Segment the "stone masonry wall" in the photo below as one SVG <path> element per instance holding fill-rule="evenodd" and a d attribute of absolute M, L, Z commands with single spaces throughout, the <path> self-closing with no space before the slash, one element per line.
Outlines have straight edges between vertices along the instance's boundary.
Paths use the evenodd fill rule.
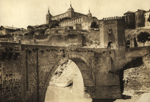
<path fill-rule="evenodd" d="M 123 19 L 113 19 L 109 20 L 104 20 L 100 22 L 100 44 L 102 48 L 106 48 L 107 47 L 109 42 L 113 43 L 111 44 L 111 48 L 116 48 L 120 47 L 125 46 L 125 40 L 124 40 L 125 38 L 124 33 L 125 35 L 124 28 L 124 23 Z"/>
<path fill-rule="evenodd" d="M 96 88 L 95 93 L 97 98 L 102 99 L 114 99 L 123 97 L 121 95 L 120 81 L 119 76 L 119 75 L 113 73 L 109 73 L 110 68 L 111 70 L 115 69 L 113 68 L 114 66 L 111 58 L 109 53 L 111 52 L 108 51 L 104 51 L 106 52 L 100 53 L 95 54 L 95 68 L 96 84 Z"/>
<path fill-rule="evenodd" d="M 39 52 L 38 50 L 38 62 L 39 76 L 39 97 L 40 95 L 39 100 L 39 102 L 42 102 L 42 98 L 46 96 L 42 96 L 45 94 L 45 89 L 44 91 L 46 82 L 47 81 L 51 71 L 52 67 L 57 63 L 57 59 L 59 59 L 59 55 L 61 55 L 61 51 L 60 54 L 58 51 L 57 55 L 55 51 L 46 50 L 48 51 L 44 50 L 40 50 Z"/>
<path fill-rule="evenodd" d="M 29 50 L 25 53 L 27 54 L 26 56 L 27 60 L 26 58 L 27 63 L 26 68 L 26 94 L 27 100 L 25 101 L 30 102 L 37 102 L 38 98 L 37 97 L 37 93 L 38 95 L 37 91 L 38 87 L 37 89 L 37 51 L 33 51 Z"/>
<path fill-rule="evenodd" d="M 21 102 L 22 100 L 22 94 L 23 96 L 22 91 L 22 63 L 20 62 L 22 58 L 21 54 L 19 53 L 21 52 L 16 52 L 15 49 L 11 50 L 12 47 L 16 47 L 12 44 L 13 45 L 9 45 L 5 44 L 7 45 L 1 45 L 0 60 L 0 101 L 3 102 Z"/>
<path fill-rule="evenodd" d="M 104 49 L 82 48 L 66 47 L 42 46 L 28 45 L 12 44 L 7 44 L 1 45 L 0 60 L 0 86 L 3 88 L 0 88 L 1 93 L 0 101 L 5 102 L 43 102 L 45 97 L 46 86 L 48 86 L 47 81 L 51 81 L 47 79 L 49 79 L 60 64 L 63 64 L 66 59 L 72 60 L 79 68 L 83 76 L 85 88 L 85 92 L 89 93 L 92 98 L 107 99 L 112 99 L 121 98 L 122 96 L 120 85 L 120 76 L 115 73 L 111 73 L 110 70 L 115 70 L 115 63 L 119 62 L 121 59 L 115 62 L 115 57 L 124 59 L 124 57 L 120 57 L 125 53 L 120 49 L 116 54 L 114 50 Z M 131 73 L 125 75 L 130 79 L 127 84 L 126 89 L 130 89 L 135 88 L 134 85 L 138 85 L 141 86 L 136 89 L 149 89 L 149 62 L 149 56 L 143 58 L 143 63 L 144 67 L 139 68 L 139 69 L 135 67 L 136 71 L 131 71 Z M 137 79 L 136 81 L 132 81 L 136 79 L 129 75 L 135 75 Z M 140 78 L 138 75 L 145 76 Z M 144 83 L 144 85 L 141 84 Z"/>

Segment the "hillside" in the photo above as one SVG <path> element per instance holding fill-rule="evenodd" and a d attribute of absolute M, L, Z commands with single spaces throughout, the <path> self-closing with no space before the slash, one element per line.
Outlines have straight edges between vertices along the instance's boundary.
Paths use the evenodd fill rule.
<path fill-rule="evenodd" d="M 130 93 L 131 96 L 135 96 L 138 97 L 142 94 L 145 93 L 150 92 L 150 73 L 149 75 L 150 71 L 150 55 L 146 55 L 148 56 L 143 57 L 143 64 L 138 67 L 128 69 L 124 71 L 124 83 L 125 81 L 124 86 L 125 88 L 124 89 L 125 93 Z M 139 63 L 138 61 L 137 63 Z"/>

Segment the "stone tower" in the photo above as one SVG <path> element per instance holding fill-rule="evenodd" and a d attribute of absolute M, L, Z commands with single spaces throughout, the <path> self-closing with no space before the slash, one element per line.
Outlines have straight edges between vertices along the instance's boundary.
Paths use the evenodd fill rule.
<path fill-rule="evenodd" d="M 48 8 L 48 12 L 46 16 L 46 24 L 49 24 L 52 20 L 52 14 L 51 16 L 50 12 Z"/>
<path fill-rule="evenodd" d="M 88 17 L 92 17 L 92 15 L 90 11 L 90 10 L 89 8 L 89 13 L 87 15 Z"/>
<path fill-rule="evenodd" d="M 123 18 L 121 17 L 112 17 L 110 18 L 105 18 L 101 21 L 100 22 L 100 44 L 101 48 L 105 48 L 109 47 L 113 49 L 119 48 L 121 47 L 125 47 L 125 32 L 124 23 L 125 23 Z"/>
<path fill-rule="evenodd" d="M 73 10 L 72 6 L 70 2 L 70 7 L 67 12 L 68 12 L 70 18 L 74 18 L 74 8 Z"/>

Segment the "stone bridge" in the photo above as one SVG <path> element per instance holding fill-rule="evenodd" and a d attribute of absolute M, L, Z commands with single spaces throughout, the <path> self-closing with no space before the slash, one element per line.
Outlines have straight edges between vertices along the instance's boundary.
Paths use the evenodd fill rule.
<path fill-rule="evenodd" d="M 149 54 L 150 48 L 146 47 L 128 49 L 122 48 L 115 49 L 103 48 L 105 49 L 99 48 L 90 48 L 68 47 L 51 46 L 29 45 L 25 45 L 17 43 L 1 43 L 0 46 L 0 88 L 1 86 L 0 101 L 3 102 L 44 102 L 47 88 L 52 76 L 59 65 L 63 64 L 68 59 L 72 60 L 76 64 L 80 70 L 83 77 L 85 94 L 85 97 L 90 97 L 94 99 L 115 99 L 122 98 L 123 86 L 122 77 L 123 79 L 123 70 L 131 67 L 129 66 L 134 66 L 134 62 L 139 58 L 148 54 Z"/>

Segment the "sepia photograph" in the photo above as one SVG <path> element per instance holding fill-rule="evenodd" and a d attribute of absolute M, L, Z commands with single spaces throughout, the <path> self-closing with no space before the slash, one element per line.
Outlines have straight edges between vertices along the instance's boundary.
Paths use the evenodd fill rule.
<path fill-rule="evenodd" d="M 0 0 L 0 102 L 150 102 L 150 0 Z"/>

